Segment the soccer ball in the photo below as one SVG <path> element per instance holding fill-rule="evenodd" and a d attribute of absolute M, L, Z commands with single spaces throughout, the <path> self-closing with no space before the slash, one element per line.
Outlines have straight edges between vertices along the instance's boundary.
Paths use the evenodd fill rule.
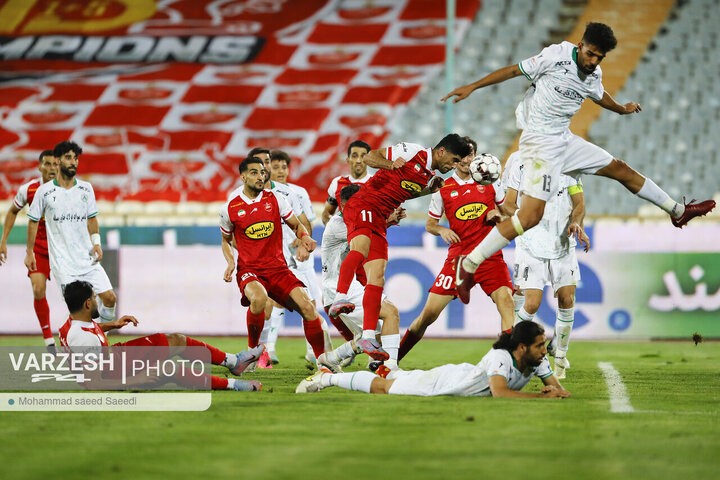
<path fill-rule="evenodd" d="M 501 164 L 498 158 L 491 154 L 487 153 L 483 153 L 476 156 L 470 163 L 470 172 L 472 177 L 475 182 L 481 185 L 489 185 L 495 182 L 500 177 L 502 170 Z"/>

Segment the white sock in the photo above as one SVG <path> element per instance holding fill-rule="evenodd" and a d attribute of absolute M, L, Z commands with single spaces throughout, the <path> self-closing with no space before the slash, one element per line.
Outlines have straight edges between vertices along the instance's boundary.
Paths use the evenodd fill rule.
<path fill-rule="evenodd" d="M 228 378 L 228 384 L 226 388 L 226 389 L 230 390 L 234 390 L 235 382 L 238 380 L 234 378 Z"/>
<path fill-rule="evenodd" d="M 397 361 L 398 353 L 400 342 L 400 337 L 399 333 L 397 334 L 385 335 L 381 336 L 381 344 L 384 350 L 388 353 L 391 360 Z"/>
<path fill-rule="evenodd" d="M 337 356 L 338 362 L 343 360 L 354 356 L 355 352 L 352 346 L 351 342 L 346 342 L 341 345 L 331 353 L 333 353 Z"/>
<path fill-rule="evenodd" d="M 496 226 L 491 231 L 473 250 L 466 258 L 462 265 L 468 272 L 474 272 L 479 264 L 492 255 L 506 246 L 509 245 L 510 241 L 501 235 Z"/>
<path fill-rule="evenodd" d="M 225 360 L 220 364 L 230 369 L 234 368 L 237 364 L 237 356 L 233 354 L 226 353 L 226 356 Z"/>
<path fill-rule="evenodd" d="M 570 334 L 572 330 L 574 322 L 574 308 L 567 309 L 558 309 L 555 327 L 555 334 L 557 337 L 557 341 L 556 345 L 557 349 L 556 358 L 558 357 L 565 358 L 569 346 Z"/>
<path fill-rule="evenodd" d="M 535 313 L 531 314 L 527 312 L 524 307 L 521 307 L 517 314 L 517 317 L 519 321 L 533 321 L 535 316 Z"/>
<path fill-rule="evenodd" d="M 101 322 L 110 322 L 115 320 L 116 306 L 110 307 L 105 306 L 102 302 L 98 302 L 100 307 L 98 308 Z"/>
<path fill-rule="evenodd" d="M 334 374 L 326 374 L 321 377 L 321 384 L 324 386 L 337 386 L 344 389 L 356 391 L 361 391 L 366 393 L 370 393 L 370 389 L 373 379 L 378 378 L 374 373 L 367 371 L 357 371 L 357 372 Z"/>
<path fill-rule="evenodd" d="M 54 337 L 49 337 L 51 338 L 45 338 L 44 341 L 46 345 L 46 346 L 55 345 L 55 342 Z"/>
<path fill-rule="evenodd" d="M 662 209 L 672 217 L 676 218 L 682 215 L 685 209 L 684 206 L 671 199 L 668 194 L 655 184 L 653 180 L 646 178 L 643 185 L 636 195 L 641 198 L 652 203 Z"/>
<path fill-rule="evenodd" d="M 518 315 L 519 311 L 524 305 L 524 295 L 519 294 L 514 292 L 513 297 L 514 304 L 515 320 L 515 324 L 517 324 L 520 320 Z"/>
<path fill-rule="evenodd" d="M 376 334 L 375 330 L 363 330 L 362 335 L 362 339 L 375 339 L 376 335 Z"/>
<path fill-rule="evenodd" d="M 270 321 L 270 329 L 268 332 L 268 337 L 266 345 L 268 351 L 274 353 L 279 333 L 279 329 L 283 326 L 284 322 L 285 310 L 284 308 L 273 307 L 271 314 Z"/>
<path fill-rule="evenodd" d="M 264 326 L 259 339 L 259 343 L 267 345 L 269 334 L 271 327 L 270 322 L 266 322 L 265 321 Z"/>

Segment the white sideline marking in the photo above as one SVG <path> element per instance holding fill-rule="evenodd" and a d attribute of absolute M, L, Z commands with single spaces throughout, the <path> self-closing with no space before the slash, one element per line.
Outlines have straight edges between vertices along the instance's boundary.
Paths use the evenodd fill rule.
<path fill-rule="evenodd" d="M 608 387 L 610 398 L 610 411 L 613 413 L 634 413 L 635 411 L 630 402 L 625 385 L 619 372 L 613 367 L 612 363 L 606 362 L 599 362 L 598 366 L 601 370 L 605 378 Z"/>

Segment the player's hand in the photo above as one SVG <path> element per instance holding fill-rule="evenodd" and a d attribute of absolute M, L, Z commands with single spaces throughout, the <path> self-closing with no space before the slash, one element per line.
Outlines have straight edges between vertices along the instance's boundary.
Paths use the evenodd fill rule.
<path fill-rule="evenodd" d="M 31 273 L 37 270 L 36 261 L 34 254 L 34 252 L 29 252 L 28 254 L 27 252 L 24 262 L 25 265 Z"/>
<path fill-rule="evenodd" d="M 444 180 L 442 177 L 436 175 L 436 176 L 432 177 L 429 182 L 428 184 L 428 188 L 432 194 L 438 191 L 444 184 Z"/>
<path fill-rule="evenodd" d="M 302 262 L 307 260 L 310 256 L 310 252 L 302 245 L 301 245 L 297 248 L 295 257 L 298 261 Z"/>
<path fill-rule="evenodd" d="M 92 251 L 93 263 L 97 263 L 101 261 L 103 257 L 103 253 L 102 249 L 100 245 L 94 245 Z"/>
<path fill-rule="evenodd" d="M 225 271 L 223 276 L 223 280 L 228 283 L 233 281 L 232 280 L 232 275 L 235 269 L 235 265 L 230 263 L 229 263 Z"/>
<path fill-rule="evenodd" d="M 390 214 L 387 220 L 387 226 L 397 225 L 402 219 L 406 218 L 406 212 L 404 208 L 398 207 Z"/>
<path fill-rule="evenodd" d="M 459 87 L 449 93 L 444 97 L 440 100 L 443 102 L 452 97 L 457 95 L 453 102 L 456 103 L 468 97 L 475 89 L 470 85 L 465 85 L 467 86 Z"/>
<path fill-rule="evenodd" d="M 2 265 L 7 259 L 7 248 L 6 244 L 2 243 L 4 244 L 0 244 L 0 265 Z"/>
<path fill-rule="evenodd" d="M 391 170 L 396 170 L 402 168 L 406 163 L 406 161 L 401 157 L 397 157 L 393 162 L 391 168 Z"/>
<path fill-rule="evenodd" d="M 634 102 L 629 102 L 624 105 L 624 110 L 621 114 L 625 115 L 634 113 L 638 113 L 643 110 L 642 109 L 640 105 L 638 103 Z"/>
<path fill-rule="evenodd" d="M 541 389 L 541 393 L 547 398 L 566 398 L 570 396 L 570 393 L 565 390 L 558 389 L 553 385 L 546 385 Z"/>
<path fill-rule="evenodd" d="M 494 209 L 487 213 L 485 220 L 486 223 L 490 225 L 495 225 L 501 221 L 502 220 L 502 216 L 498 210 Z"/>
<path fill-rule="evenodd" d="M 461 241 L 459 236 L 452 230 L 443 226 L 440 230 L 440 235 L 447 245 L 458 243 Z"/>
<path fill-rule="evenodd" d="M 291 242 L 290 247 L 295 249 L 299 247 L 300 245 L 300 240 L 297 238 L 296 238 Z"/>
<path fill-rule="evenodd" d="M 303 235 L 300 239 L 301 246 L 305 248 L 308 252 L 310 252 L 314 251 L 317 245 L 317 243 L 309 234 L 307 235 Z"/>
<path fill-rule="evenodd" d="M 125 315 L 120 318 L 114 321 L 113 323 L 116 329 L 117 328 L 121 328 L 131 323 L 135 326 L 139 325 L 138 324 L 138 320 L 133 316 L 129 315 Z"/>
<path fill-rule="evenodd" d="M 568 236 L 570 237 L 574 236 L 577 242 L 583 247 L 585 252 L 588 252 L 590 248 L 590 240 L 581 226 L 576 223 L 571 223 L 568 228 Z"/>

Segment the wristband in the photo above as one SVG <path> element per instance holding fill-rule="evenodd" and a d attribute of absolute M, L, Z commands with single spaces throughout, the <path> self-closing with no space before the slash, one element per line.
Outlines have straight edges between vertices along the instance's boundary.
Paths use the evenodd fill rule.
<path fill-rule="evenodd" d="M 93 246 L 100 246 L 101 244 L 101 237 L 99 233 L 93 233 L 95 234 L 91 234 L 91 239 Z"/>
<path fill-rule="evenodd" d="M 309 236 L 310 235 L 306 232 L 302 232 L 300 236 L 300 240 L 301 239 L 305 236 Z"/>

